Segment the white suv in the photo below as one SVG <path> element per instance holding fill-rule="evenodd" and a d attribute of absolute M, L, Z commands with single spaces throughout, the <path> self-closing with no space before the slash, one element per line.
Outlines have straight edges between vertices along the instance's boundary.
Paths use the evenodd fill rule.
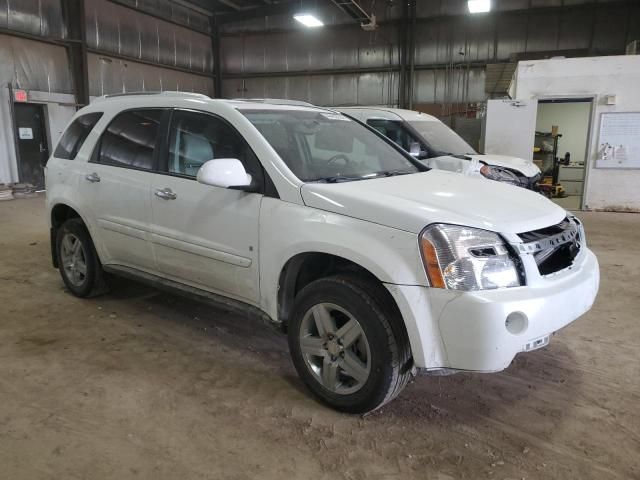
<path fill-rule="evenodd" d="M 337 110 L 366 123 L 391 139 L 405 150 L 431 168 L 453 171 L 475 177 L 486 178 L 537 191 L 542 176 L 539 168 L 532 161 L 510 156 L 489 154 L 479 154 L 462 138 L 436 117 L 416 111 L 384 107 L 338 107 Z"/>
<path fill-rule="evenodd" d="M 46 166 L 47 207 L 50 217 L 53 260 L 70 292 L 83 298 L 104 291 L 103 272 L 133 277 L 161 287 L 254 313 L 287 330 L 292 358 L 300 377 L 315 395 L 334 408 L 349 412 L 373 411 L 396 396 L 419 368 L 439 374 L 463 370 L 490 372 L 506 369 L 516 354 L 546 345 L 551 335 L 589 310 L 600 284 L 597 259 L 587 247 L 581 222 L 542 196 L 520 188 L 476 180 L 450 172 L 428 169 L 384 136 L 341 114 L 314 107 L 217 100 L 190 93 L 102 97 L 75 115 Z"/>

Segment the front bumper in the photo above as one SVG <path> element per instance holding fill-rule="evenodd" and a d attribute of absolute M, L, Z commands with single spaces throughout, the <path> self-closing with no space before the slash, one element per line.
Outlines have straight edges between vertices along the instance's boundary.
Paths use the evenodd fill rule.
<path fill-rule="evenodd" d="M 566 326 L 588 311 L 594 302 L 599 286 L 599 266 L 594 254 L 586 248 L 571 268 L 546 277 L 541 277 L 531 286 L 473 292 L 459 292 L 441 289 L 408 286 L 391 289 L 405 318 L 417 367 L 430 369 L 443 368 L 488 372 L 504 370 L 511 362 L 517 353 L 544 345 L 548 336 Z M 511 315 L 508 325 L 506 318 Z"/>

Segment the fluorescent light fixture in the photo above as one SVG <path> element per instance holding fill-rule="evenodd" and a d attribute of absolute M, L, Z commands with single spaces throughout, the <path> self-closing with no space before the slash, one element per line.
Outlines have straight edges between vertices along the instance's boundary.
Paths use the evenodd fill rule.
<path fill-rule="evenodd" d="M 478 13 L 489 12 L 491 9 L 491 0 L 468 0 L 468 7 L 470 13 Z"/>
<path fill-rule="evenodd" d="M 302 24 L 307 27 L 318 27 L 325 26 L 323 22 L 313 15 L 309 14 L 295 14 L 294 19 Z"/>

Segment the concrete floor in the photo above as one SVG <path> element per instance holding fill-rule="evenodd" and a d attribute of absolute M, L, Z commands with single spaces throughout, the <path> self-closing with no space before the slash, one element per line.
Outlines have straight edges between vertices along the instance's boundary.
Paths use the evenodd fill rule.
<path fill-rule="evenodd" d="M 640 478 L 640 254 L 640 214 L 583 213 L 590 242 L 601 262 L 602 286 L 593 311 L 556 336 L 547 348 L 519 356 L 508 370 L 497 375 L 463 374 L 444 378 L 420 377 L 393 403 L 365 418 L 337 414 L 308 397 L 289 362 L 285 339 L 258 323 L 124 281 L 117 283 L 109 295 L 90 300 L 78 300 L 65 291 L 57 272 L 50 266 L 48 236 L 41 198 L 0 203 L 0 477 L 14 480 L 50 478 L 231 479 L 437 479 L 621 479 Z"/>

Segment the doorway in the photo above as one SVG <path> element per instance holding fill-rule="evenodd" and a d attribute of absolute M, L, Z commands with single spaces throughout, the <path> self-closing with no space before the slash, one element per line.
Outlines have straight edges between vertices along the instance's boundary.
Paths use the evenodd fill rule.
<path fill-rule="evenodd" d="M 45 125 L 45 114 L 44 105 L 28 103 L 14 103 L 15 127 L 19 178 L 21 183 L 28 183 L 34 185 L 38 191 L 44 189 L 44 167 L 49 155 L 49 151 Z"/>
<path fill-rule="evenodd" d="M 543 182 L 553 187 L 549 189 L 548 193 L 553 201 L 568 210 L 579 210 L 583 208 L 584 202 L 584 189 L 587 158 L 589 130 L 592 106 L 592 98 L 574 98 L 570 99 L 542 99 L 538 101 L 534 150 L 534 161 L 542 171 Z"/>

